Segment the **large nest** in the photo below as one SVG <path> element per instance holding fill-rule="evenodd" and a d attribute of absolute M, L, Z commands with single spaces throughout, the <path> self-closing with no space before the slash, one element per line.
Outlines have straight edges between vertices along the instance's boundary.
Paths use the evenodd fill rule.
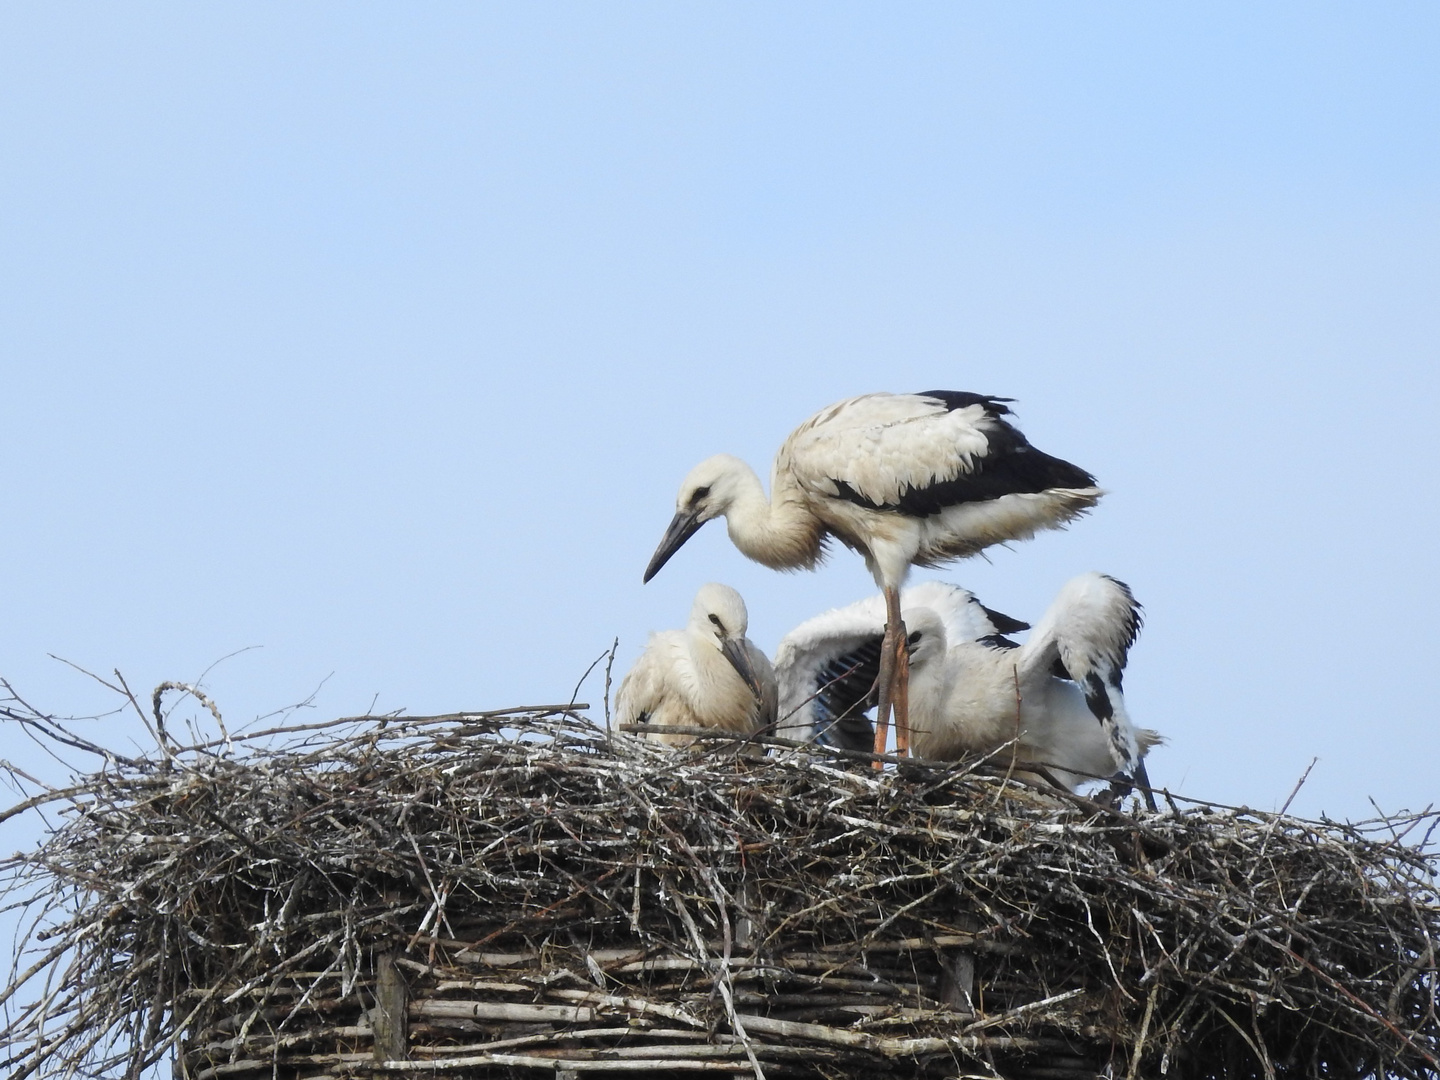
<path fill-rule="evenodd" d="M 9 1075 L 134 1075 L 169 1055 L 184 1078 L 308 1077 L 433 1071 L 456 1077 L 575 1075 L 584 1072 L 739 1072 L 757 1076 L 1320 1077 L 1440 1075 L 1434 942 L 1440 931 L 1432 854 L 1402 836 L 1434 826 L 1428 816 L 1346 825 L 1169 800 L 1165 812 L 1135 816 L 1027 786 L 991 765 L 886 768 L 787 750 L 765 760 L 725 742 L 678 754 L 598 729 L 572 709 L 344 724 L 293 735 L 287 746 L 216 744 L 110 761 L 98 772 L 30 801 L 64 806 L 42 844 L 3 863 L 9 901 L 29 905 L 22 954 L 7 991 L 4 1068 Z"/>

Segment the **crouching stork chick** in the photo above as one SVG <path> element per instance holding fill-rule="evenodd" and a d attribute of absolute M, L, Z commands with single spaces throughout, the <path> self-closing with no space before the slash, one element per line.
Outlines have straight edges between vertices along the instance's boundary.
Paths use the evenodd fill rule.
<path fill-rule="evenodd" d="M 873 596 L 850 605 L 821 613 L 789 631 L 778 645 L 775 662 L 779 699 L 777 735 L 867 753 L 875 744 L 874 728 L 865 713 L 877 704 L 876 682 L 879 671 L 883 628 L 888 617 L 884 597 Z M 902 589 L 901 607 L 908 626 L 913 618 L 940 619 L 944 635 L 941 641 L 968 641 L 1029 629 L 1030 625 L 985 607 L 966 589 L 932 580 Z"/>
<path fill-rule="evenodd" d="M 622 724 L 644 723 L 653 726 L 707 728 L 746 736 L 771 724 L 776 714 L 776 685 L 773 669 L 766 655 L 747 638 L 748 616 L 744 601 L 734 589 L 720 584 L 706 584 L 698 591 L 686 629 L 656 632 L 619 687 L 616 702 L 617 721 Z M 693 736 L 650 733 L 645 737 L 670 746 L 684 746 L 695 742 Z"/>
<path fill-rule="evenodd" d="M 1091 778 L 1116 773 L 1141 785 L 1149 809 L 1156 809 L 1142 758 L 1162 738 L 1154 731 L 1133 727 L 1123 697 L 1122 674 L 1142 622 L 1141 609 L 1126 584 L 1105 575 L 1089 572 L 1068 582 L 1022 646 L 1001 635 L 938 646 L 933 640 L 912 643 L 911 704 L 916 721 L 913 743 L 916 755 L 945 760 L 968 754 L 991 754 L 1011 744 L 1016 761 L 1036 763 L 1072 791 Z"/>
<path fill-rule="evenodd" d="M 985 607 L 966 590 L 933 582 L 904 590 L 902 601 L 908 634 L 913 751 L 919 756 L 942 760 L 1000 752 L 1045 768 L 1046 774 L 1073 791 L 1092 778 L 1120 773 L 1148 788 L 1143 758 L 1161 736 L 1132 725 L 1123 698 L 1122 673 L 1141 622 L 1141 608 L 1123 582 L 1092 572 L 1069 581 L 1023 646 L 1006 636 L 1028 628 L 1025 624 Z M 861 750 L 871 728 L 863 713 L 874 701 L 867 681 L 876 670 L 885 614 L 873 598 L 814 618 L 785 636 L 777 655 L 782 733 Z"/>

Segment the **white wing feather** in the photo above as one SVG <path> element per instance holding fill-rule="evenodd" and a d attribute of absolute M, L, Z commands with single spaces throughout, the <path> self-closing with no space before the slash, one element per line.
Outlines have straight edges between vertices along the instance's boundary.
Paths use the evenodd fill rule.
<path fill-rule="evenodd" d="M 991 423 L 982 404 L 949 411 L 942 401 L 913 394 L 874 393 L 841 401 L 811 418 L 793 432 L 777 455 L 776 469 L 788 468 L 802 488 L 830 499 L 839 494 L 835 481 L 843 481 L 865 498 L 879 505 L 894 505 L 908 488 L 924 488 L 975 471 L 975 461 L 988 453 L 987 430 Z"/>
<path fill-rule="evenodd" d="M 1017 659 L 1023 678 L 1049 670 L 1057 660 L 1085 695 L 1088 706 L 1108 736 L 1115 765 L 1132 772 L 1140 758 L 1140 746 L 1121 691 L 1121 676 L 1141 623 L 1141 609 L 1126 585 L 1105 575 L 1092 572 L 1078 576 L 1066 584 L 1033 631 Z"/>

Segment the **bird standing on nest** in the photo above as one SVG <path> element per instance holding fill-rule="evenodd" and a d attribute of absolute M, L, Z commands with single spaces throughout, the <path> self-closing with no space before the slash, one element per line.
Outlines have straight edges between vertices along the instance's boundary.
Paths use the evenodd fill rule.
<path fill-rule="evenodd" d="M 732 588 L 719 584 L 706 584 L 698 591 L 686 629 L 654 632 L 644 652 L 622 681 L 616 697 L 617 721 L 622 724 L 644 723 L 652 726 L 706 728 L 745 736 L 774 722 L 776 704 L 776 684 L 773 670 L 767 656 L 747 638 L 748 616 L 742 597 Z M 681 747 L 694 742 L 694 736 L 648 733 L 650 740 Z"/>
<path fill-rule="evenodd" d="M 886 599 L 886 619 L 878 679 L 879 709 L 875 749 L 882 753 L 893 704 L 898 753 L 908 750 L 905 635 L 899 593 L 911 565 L 934 566 L 979 552 L 990 545 L 1027 538 L 1042 529 L 1059 527 L 1094 506 L 1102 494 L 1089 472 L 1034 448 L 1007 419 L 1009 399 L 957 391 L 930 391 L 917 394 L 872 393 L 836 403 L 807 420 L 785 440 L 775 458 L 769 498 L 754 470 L 733 455 L 716 455 L 699 464 L 682 482 L 675 515 L 643 575 L 647 583 L 704 522 L 724 515 L 732 542 L 747 556 L 774 569 L 811 569 L 820 561 L 828 536 L 859 552 Z"/>

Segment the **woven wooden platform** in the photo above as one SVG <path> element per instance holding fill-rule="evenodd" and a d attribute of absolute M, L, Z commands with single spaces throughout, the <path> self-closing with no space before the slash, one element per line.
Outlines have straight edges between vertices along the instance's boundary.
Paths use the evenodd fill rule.
<path fill-rule="evenodd" d="M 999 763 L 870 765 L 774 745 L 771 758 L 732 743 L 672 752 L 597 727 L 574 708 L 407 719 L 364 718 L 191 747 L 164 746 L 156 758 L 109 758 L 101 771 L 15 807 L 60 806 L 45 842 L 4 862 L 0 882 L 31 928 L 11 980 L 1 1066 L 10 1077 L 134 1076 L 170 1058 L 182 1080 L 248 1080 L 423 1075 L 475 1078 L 616 1074 L 1092 1080 L 1440 1076 L 1435 943 L 1440 937 L 1430 813 L 1349 826 L 1164 799 L 1163 813 L 1117 810 L 1015 781 Z"/>

